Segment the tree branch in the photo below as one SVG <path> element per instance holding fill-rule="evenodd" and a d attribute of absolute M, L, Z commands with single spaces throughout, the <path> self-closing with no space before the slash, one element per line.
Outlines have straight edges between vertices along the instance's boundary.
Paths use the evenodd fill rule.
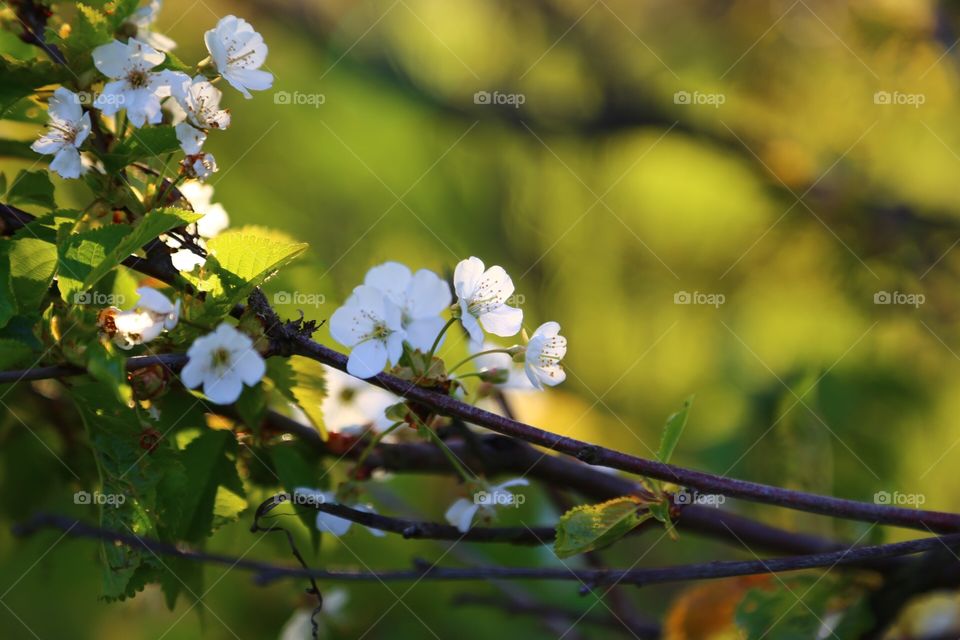
<path fill-rule="evenodd" d="M 456 581 L 489 580 L 531 580 L 576 581 L 592 587 L 614 584 L 626 584 L 639 586 L 750 575 L 761 575 L 810 569 L 857 565 L 862 563 L 917 554 L 946 546 L 951 548 L 960 545 L 960 534 L 922 538 L 904 542 L 855 548 L 825 553 L 745 561 L 722 561 L 640 569 L 590 569 L 563 567 L 501 567 L 497 566 L 441 567 L 417 559 L 412 569 L 402 570 L 369 571 L 318 569 L 277 565 L 214 553 L 195 551 L 153 539 L 112 531 L 61 516 L 40 514 L 13 527 L 14 536 L 27 537 L 45 529 L 59 530 L 69 537 L 101 540 L 143 548 L 156 554 L 174 556 L 193 561 L 224 565 L 253 572 L 256 584 L 266 585 L 282 579 L 309 579 L 338 581 L 417 581 L 425 579 Z M 960 566 L 960 561 L 955 556 L 950 562 Z"/>

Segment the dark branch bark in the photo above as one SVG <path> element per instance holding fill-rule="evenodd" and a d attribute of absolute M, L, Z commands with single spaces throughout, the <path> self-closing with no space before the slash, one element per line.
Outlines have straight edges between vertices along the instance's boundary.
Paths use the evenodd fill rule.
<path fill-rule="evenodd" d="M 605 466 L 694 488 L 701 491 L 839 518 L 942 532 L 960 531 L 960 515 L 874 504 L 808 493 L 701 472 L 638 457 L 572 438 L 555 434 L 461 402 L 456 399 L 416 385 L 386 373 L 381 373 L 367 381 L 432 410 L 547 449 L 570 455 L 591 465 Z M 347 356 L 303 336 L 294 335 L 284 337 L 291 340 L 293 352 L 345 371 Z"/>
<path fill-rule="evenodd" d="M 820 568 L 857 565 L 869 562 L 912 555 L 940 548 L 960 546 L 960 534 L 924 538 L 898 543 L 855 548 L 825 553 L 745 561 L 722 561 L 642 569 L 588 569 L 564 567 L 500 567 L 496 566 L 444 567 L 417 560 L 412 570 L 365 571 L 324 569 L 320 570 L 278 565 L 213 553 L 194 551 L 156 540 L 112 531 L 61 516 L 41 514 L 13 527 L 14 536 L 25 537 L 45 529 L 59 530 L 70 537 L 111 541 L 145 549 L 161 555 L 170 555 L 193 561 L 224 565 L 253 572 L 256 583 L 263 585 L 289 578 L 305 579 L 351 581 L 417 581 L 425 579 L 457 581 L 488 580 L 534 580 L 575 581 L 594 587 L 620 583 L 639 586 L 750 575 L 760 575 Z M 954 556 L 948 563 L 960 568 L 960 561 Z"/>

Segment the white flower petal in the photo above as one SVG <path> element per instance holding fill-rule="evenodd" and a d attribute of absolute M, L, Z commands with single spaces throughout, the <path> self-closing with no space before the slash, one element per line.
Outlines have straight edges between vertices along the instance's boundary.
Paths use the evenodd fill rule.
<path fill-rule="evenodd" d="M 367 340 L 354 347 L 349 356 L 347 369 L 350 374 L 359 378 L 369 378 L 383 371 L 388 359 L 388 352 L 387 347 L 382 340 Z"/>
<path fill-rule="evenodd" d="M 448 509 L 445 514 L 445 519 L 451 524 L 455 526 L 463 533 L 469 532 L 474 517 L 480 506 L 464 498 L 458 498 Z"/>
<path fill-rule="evenodd" d="M 396 262 L 387 262 L 369 269 L 364 280 L 364 285 L 375 287 L 392 299 L 398 305 L 403 306 L 406 300 L 406 293 L 412 277 L 410 270 L 403 264 Z"/>
<path fill-rule="evenodd" d="M 79 178 L 82 171 L 82 165 L 79 152 L 74 146 L 67 146 L 60 149 L 56 154 L 49 166 L 51 170 L 59 174 L 62 178 L 69 179 Z"/>
<path fill-rule="evenodd" d="M 322 511 L 317 514 L 316 522 L 316 526 L 319 531 L 332 534 L 337 537 L 343 536 L 348 532 L 352 525 L 351 521 Z"/>
<path fill-rule="evenodd" d="M 494 309 L 481 315 L 479 319 L 480 323 L 486 331 L 502 337 L 508 337 L 516 335 L 522 327 L 523 312 L 519 309 L 505 305 L 500 305 Z"/>
<path fill-rule="evenodd" d="M 454 287 L 457 294 L 461 299 L 466 298 L 471 298 L 484 272 L 484 264 L 479 258 L 471 257 L 462 261 L 456 266 L 454 276 Z"/>
<path fill-rule="evenodd" d="M 237 400 L 242 393 L 243 385 L 242 381 L 239 375 L 235 372 L 227 370 L 219 374 L 208 375 L 205 379 L 203 388 L 204 392 L 210 401 L 216 404 L 231 404 Z"/>

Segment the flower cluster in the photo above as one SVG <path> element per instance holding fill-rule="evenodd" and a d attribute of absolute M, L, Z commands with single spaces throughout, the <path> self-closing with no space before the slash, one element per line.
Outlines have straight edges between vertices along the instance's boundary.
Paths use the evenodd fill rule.
<path fill-rule="evenodd" d="M 160 0 L 153 0 L 150 4 L 136 11 L 127 22 L 127 31 L 133 34 L 125 41 L 115 40 L 97 47 L 92 52 L 94 67 L 107 79 L 92 105 L 104 116 L 114 118 L 114 134 L 122 137 L 125 128 L 120 113 L 135 128 L 162 123 L 165 104 L 169 104 L 177 139 L 185 155 L 181 165 L 182 175 L 203 180 L 218 169 L 213 154 L 202 151 L 208 132 L 213 129 L 226 129 L 231 123 L 230 111 L 220 108 L 222 93 L 212 84 L 220 77 L 249 99 L 251 90 L 264 90 L 272 87 L 273 75 L 259 68 L 265 64 L 268 49 L 261 35 L 246 21 L 231 15 L 223 18 L 204 37 L 209 57 L 198 65 L 197 74 L 192 77 L 184 72 L 161 68 L 175 43 L 151 29 L 161 5 Z M 37 153 L 56 156 L 49 167 L 63 178 L 78 178 L 84 171 L 80 151 L 91 130 L 90 112 L 84 111 L 81 96 L 61 86 L 49 101 L 49 129 L 31 146 Z"/>
<path fill-rule="evenodd" d="M 525 344 L 502 349 L 492 346 L 482 349 L 486 332 L 501 337 L 511 337 L 521 332 L 524 312 L 508 303 L 515 291 L 513 281 L 501 266 L 493 266 L 487 269 L 480 258 L 470 257 L 456 265 L 453 282 L 457 298 L 453 307 L 450 288 L 437 274 L 424 269 L 413 273 L 403 264 L 390 262 L 371 268 L 363 282 L 331 317 L 330 330 L 333 338 L 351 350 L 348 362 L 348 373 L 361 378 L 369 378 L 383 371 L 386 365 L 397 366 L 405 349 L 433 355 L 453 321 L 458 320 L 469 337 L 474 359 L 501 353 L 509 357 L 505 364 L 520 360 L 530 384 L 537 389 L 557 385 L 566 378 L 561 362 L 568 347 L 557 322 L 547 322 L 537 328 Z M 446 323 L 441 314 L 448 309 L 453 316 Z"/>
<path fill-rule="evenodd" d="M 373 268 L 367 273 L 363 285 L 356 287 L 343 306 L 336 310 L 330 320 L 330 331 L 334 339 L 352 349 L 348 362 L 349 374 L 362 378 L 369 378 L 382 371 L 388 362 L 397 365 L 403 352 L 405 342 L 415 349 L 427 352 L 445 324 L 440 313 L 450 305 L 451 295 L 448 284 L 431 271 L 423 269 L 413 274 L 403 265 L 393 261 Z"/>

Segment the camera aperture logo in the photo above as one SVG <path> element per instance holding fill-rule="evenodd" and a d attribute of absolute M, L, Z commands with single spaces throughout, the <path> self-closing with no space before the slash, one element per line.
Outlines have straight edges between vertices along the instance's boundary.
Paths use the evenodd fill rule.
<path fill-rule="evenodd" d="M 78 292 L 73 295 L 73 303 L 77 305 L 91 305 L 100 307 L 115 306 L 123 306 L 126 297 L 121 294 L 106 294 L 101 292 L 93 291 L 91 292 Z"/>
<path fill-rule="evenodd" d="M 926 98 L 925 94 L 919 93 L 905 93 L 898 91 L 888 92 L 890 91 L 877 91 L 874 95 L 873 100 L 874 104 L 879 105 L 902 106 L 910 106 L 917 108 L 925 104 Z"/>
<path fill-rule="evenodd" d="M 98 491 L 91 492 L 85 491 L 76 491 L 73 497 L 74 503 L 80 505 L 87 505 L 110 506 L 117 508 L 123 505 L 126 501 L 126 496 L 122 494 L 102 493 Z"/>
<path fill-rule="evenodd" d="M 722 93 L 706 93 L 698 91 L 689 92 L 681 90 L 674 93 L 673 100 L 676 105 L 702 105 L 711 106 L 718 108 L 726 102 L 726 96 Z"/>
<path fill-rule="evenodd" d="M 321 294 L 296 291 L 281 291 L 274 294 L 272 302 L 276 305 L 296 305 L 302 307 L 310 306 L 317 308 L 325 304 L 325 295 Z"/>
<path fill-rule="evenodd" d="M 284 91 L 278 91 L 274 93 L 274 103 L 277 105 L 309 106 L 317 108 L 325 104 L 326 100 L 325 94 L 321 93 L 311 93 L 296 91 L 292 92 Z"/>
<path fill-rule="evenodd" d="M 482 490 L 473 494 L 474 504 L 487 507 L 512 506 L 519 508 L 519 506 L 525 503 L 526 499 L 523 494 L 515 494 L 505 491 L 496 491 L 490 492 Z"/>
<path fill-rule="evenodd" d="M 675 505 L 682 506 L 696 505 L 713 507 L 718 508 L 726 502 L 726 496 L 719 494 L 707 494 L 682 488 L 673 495 L 673 501 Z"/>
<path fill-rule="evenodd" d="M 725 303 L 725 295 L 721 293 L 708 293 L 696 291 L 692 292 L 682 291 L 678 291 L 673 295 L 674 304 L 681 305 L 702 305 L 711 306 L 718 308 Z"/>
<path fill-rule="evenodd" d="M 316 508 L 318 505 L 327 504 L 327 497 L 323 492 L 317 491 L 312 491 L 296 490 L 293 494 L 287 493 L 282 493 L 277 496 L 277 502 L 289 502 L 294 505 Z"/>
<path fill-rule="evenodd" d="M 902 493 L 898 491 L 889 492 L 885 491 L 879 491 L 874 494 L 874 503 L 880 505 L 890 505 L 919 507 L 926 503 L 926 498 L 924 494 L 914 494 Z"/>
<path fill-rule="evenodd" d="M 526 98 L 525 94 L 519 93 L 504 93 L 497 91 L 491 92 L 482 90 L 474 93 L 473 100 L 476 105 L 504 105 L 511 106 L 517 109 L 526 102 Z"/>
<path fill-rule="evenodd" d="M 915 309 L 924 304 L 926 299 L 924 294 L 920 293 L 908 293 L 897 291 L 890 292 L 888 291 L 879 291 L 875 293 L 873 298 L 874 304 L 881 305 L 898 305 L 913 306 Z"/>

